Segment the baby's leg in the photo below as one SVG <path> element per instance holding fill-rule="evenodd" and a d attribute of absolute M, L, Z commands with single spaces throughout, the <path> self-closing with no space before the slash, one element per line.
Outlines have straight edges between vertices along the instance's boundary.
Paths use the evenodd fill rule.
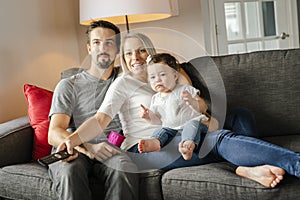
<path fill-rule="evenodd" d="M 140 140 L 138 145 L 138 149 L 140 153 L 151 152 L 156 151 L 160 151 L 161 146 L 160 145 L 160 141 L 156 138 L 151 138 L 149 139 L 142 139 Z"/>
<path fill-rule="evenodd" d="M 194 150 L 196 146 L 194 142 L 195 141 L 189 140 L 185 140 L 187 141 L 183 141 L 179 143 L 179 151 L 182 155 L 185 160 L 190 160 L 192 156 Z"/>

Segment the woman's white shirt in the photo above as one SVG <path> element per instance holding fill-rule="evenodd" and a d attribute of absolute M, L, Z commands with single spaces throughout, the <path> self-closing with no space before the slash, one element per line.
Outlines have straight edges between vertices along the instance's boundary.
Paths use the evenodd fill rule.
<path fill-rule="evenodd" d="M 107 92 L 104 100 L 101 106 L 98 111 L 104 113 L 108 115 L 112 118 L 118 113 L 122 126 L 123 132 L 126 138 L 122 144 L 121 148 L 127 150 L 133 146 L 138 143 L 141 138 L 145 139 L 151 136 L 155 129 L 159 128 L 160 126 L 153 125 L 149 124 L 146 120 L 140 117 L 141 111 L 141 104 L 149 108 L 151 101 L 152 96 L 154 93 L 149 84 L 140 81 L 134 78 L 128 73 L 116 79 L 111 85 Z"/>

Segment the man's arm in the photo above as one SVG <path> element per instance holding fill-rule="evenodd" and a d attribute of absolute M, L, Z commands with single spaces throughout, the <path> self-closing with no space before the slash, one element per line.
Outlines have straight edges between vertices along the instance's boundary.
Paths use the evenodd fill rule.
<path fill-rule="evenodd" d="M 49 128 L 48 137 L 48 143 L 53 146 L 56 147 L 65 140 L 65 138 L 72 134 L 65 130 L 67 129 L 71 118 L 68 115 L 64 114 L 53 114 L 51 117 Z"/>
<path fill-rule="evenodd" d="M 51 118 L 49 129 L 48 138 L 48 143 L 53 146 L 57 148 L 59 144 L 61 144 L 71 133 L 65 130 L 67 129 L 71 118 L 68 115 L 64 114 L 53 114 Z M 86 155 L 92 159 L 95 157 L 88 149 L 95 148 L 92 144 L 85 144 L 87 145 L 78 146 L 75 148 L 77 151 L 82 153 Z"/>

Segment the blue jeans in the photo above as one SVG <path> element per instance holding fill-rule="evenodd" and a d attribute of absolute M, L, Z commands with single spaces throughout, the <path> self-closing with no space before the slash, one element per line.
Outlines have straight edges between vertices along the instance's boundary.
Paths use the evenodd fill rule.
<path fill-rule="evenodd" d="M 167 171 L 175 168 L 200 165 L 216 162 L 227 161 L 238 166 L 258 166 L 267 164 L 279 167 L 283 169 L 288 173 L 296 176 L 300 178 L 300 154 L 281 147 L 261 140 L 256 138 L 240 135 L 228 130 L 219 130 L 211 133 L 207 133 L 202 144 L 193 155 L 191 160 L 184 160 L 181 156 L 177 149 L 181 139 L 179 135 L 175 136 L 173 140 L 171 140 L 169 144 L 162 148 L 160 152 L 152 152 L 139 154 L 135 153 L 129 153 L 130 156 L 140 169 L 161 169 Z M 130 150 L 134 151 L 134 147 Z"/>
<path fill-rule="evenodd" d="M 153 168 L 167 170 L 181 167 L 194 166 L 216 162 L 227 161 L 239 166 L 257 166 L 267 164 L 280 167 L 290 174 L 300 177 L 300 154 L 258 139 L 253 137 L 258 137 L 255 119 L 253 114 L 248 109 L 238 108 L 227 114 L 224 127 L 229 130 L 221 130 L 207 134 L 201 146 L 199 146 L 193 154 L 191 160 L 184 160 L 181 156 L 177 149 L 179 141 L 181 140 L 180 135 L 175 136 L 173 140 L 159 152 L 154 152 L 139 154 L 129 154 L 137 164 L 140 169 L 146 169 Z M 137 145 L 128 150 L 132 152 L 138 152 Z"/>
<path fill-rule="evenodd" d="M 256 121 L 253 113 L 247 109 L 243 108 L 237 108 L 227 113 L 225 120 L 224 127 L 224 129 L 233 131 L 234 133 L 243 135 L 248 136 L 254 137 L 258 137 L 258 132 L 257 130 Z"/>
<path fill-rule="evenodd" d="M 208 129 L 204 124 L 197 120 L 189 120 L 186 124 L 185 122 L 183 129 L 176 130 L 171 128 L 165 127 L 160 128 L 155 131 L 154 132 L 151 137 L 154 138 L 158 139 L 160 142 L 160 146 L 163 147 L 167 144 L 175 137 L 177 133 L 181 133 L 181 137 L 182 137 L 181 141 L 191 140 L 192 141 L 198 146 L 200 142 L 201 136 L 201 135 L 206 133 Z"/>

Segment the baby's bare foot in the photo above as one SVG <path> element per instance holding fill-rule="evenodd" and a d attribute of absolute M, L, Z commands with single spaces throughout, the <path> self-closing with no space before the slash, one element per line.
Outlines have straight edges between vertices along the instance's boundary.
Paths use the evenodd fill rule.
<path fill-rule="evenodd" d="M 248 178 L 257 182 L 261 184 L 266 187 L 270 187 L 274 188 L 282 179 L 283 181 L 283 176 L 285 173 L 285 171 L 281 168 L 269 165 L 262 165 L 264 166 L 248 167 L 238 167 L 236 170 L 236 174 L 243 177 Z"/>
<path fill-rule="evenodd" d="M 138 147 L 138 151 L 141 153 L 157 151 L 160 151 L 160 141 L 158 139 L 154 138 L 149 138 L 151 139 L 143 139 L 139 141 Z"/>
<path fill-rule="evenodd" d="M 182 142 L 179 143 L 179 151 L 182 155 L 185 160 L 190 160 L 192 156 L 193 152 L 195 148 L 195 143 L 193 141 L 189 140 Z"/>

